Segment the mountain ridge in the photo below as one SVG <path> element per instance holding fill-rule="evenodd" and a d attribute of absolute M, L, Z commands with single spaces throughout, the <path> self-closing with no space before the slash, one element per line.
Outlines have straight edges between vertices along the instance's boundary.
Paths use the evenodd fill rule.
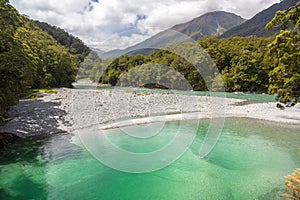
<path fill-rule="evenodd" d="M 191 20 L 191 21 L 173 26 L 171 29 L 188 35 L 194 39 L 196 40 L 205 36 L 210 36 L 214 35 L 218 36 L 222 34 L 225 30 L 228 30 L 235 26 L 242 24 L 242 23 L 247 20 L 233 13 L 228 12 L 224 11 L 213 11 L 200 16 Z"/>
<path fill-rule="evenodd" d="M 284 0 L 279 3 L 274 4 L 271 6 L 258 13 L 253 17 L 242 24 L 234 27 L 230 29 L 220 36 L 220 38 L 226 38 L 234 36 L 240 36 L 245 37 L 254 35 L 260 37 L 268 37 L 273 35 L 279 32 L 280 31 L 280 27 L 277 28 L 270 31 L 266 30 L 265 26 L 274 17 L 277 11 L 282 10 L 286 10 L 290 7 L 296 5 L 296 3 L 300 0 Z"/>
<path fill-rule="evenodd" d="M 102 59 L 113 58 L 118 57 L 125 54 L 131 55 L 136 54 L 142 54 L 146 55 L 152 52 L 151 49 L 155 49 L 157 47 L 164 47 L 161 43 L 168 45 L 177 43 L 181 40 L 188 41 L 194 41 L 205 36 L 218 35 L 225 30 L 242 23 L 246 20 L 233 13 L 222 11 L 213 11 L 215 12 L 210 12 L 193 19 L 191 21 L 176 25 L 157 34 L 135 45 L 122 50 L 123 49 L 117 49 L 109 51 L 99 55 Z"/>

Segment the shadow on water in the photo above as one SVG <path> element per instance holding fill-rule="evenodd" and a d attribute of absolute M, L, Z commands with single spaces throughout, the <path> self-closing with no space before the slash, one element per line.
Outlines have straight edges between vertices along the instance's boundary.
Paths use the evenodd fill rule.
<path fill-rule="evenodd" d="M 45 185 L 43 184 L 36 183 L 33 181 L 28 177 L 24 175 L 21 175 L 16 179 L 12 182 L 12 186 L 10 189 L 14 191 L 28 191 L 26 192 L 15 192 L 12 194 L 8 191 L 1 188 L 0 189 L 0 199 L 7 200 L 16 200 L 35 199 L 47 199 L 47 193 Z"/>
<path fill-rule="evenodd" d="M 0 149 L 0 175 L 9 179 L 0 180 L 0 199 L 47 199 L 47 188 L 51 187 L 47 184 L 47 167 L 49 163 L 56 164 L 63 162 L 67 158 L 79 156 L 81 152 L 81 148 L 71 143 L 72 135 L 60 129 L 58 120 L 66 125 L 69 124 L 65 117 L 67 113 L 63 110 L 59 108 L 61 104 L 57 99 L 51 102 L 46 102 L 40 99 L 35 100 L 21 100 L 18 105 L 11 107 L 6 115 L 10 119 L 8 122 L 0 124 L 0 133 L 4 138 L 5 134 L 14 134 L 21 138 L 9 144 L 6 143 L 4 147 Z"/>
<path fill-rule="evenodd" d="M 46 199 L 47 195 L 45 189 L 46 175 L 45 177 L 46 172 L 43 166 L 47 163 L 42 157 L 44 149 L 42 144 L 44 143 L 42 139 L 34 138 L 29 138 L 27 139 L 18 139 L 15 143 L 11 144 L 5 148 L 0 150 L 2 154 L 0 158 L 0 174 L 5 175 L 3 174 L 9 175 L 11 181 L 7 182 L 1 182 L 0 191 L 0 199 L 10 200 L 11 199 L 23 200 L 26 199 Z M 39 180 L 35 181 L 32 177 L 39 174 Z"/>
<path fill-rule="evenodd" d="M 58 163 L 56 162 L 61 162 L 66 158 L 74 157 L 81 153 L 82 149 L 76 145 L 72 144 L 71 141 L 72 135 L 68 133 L 61 133 L 63 134 L 58 134 L 50 136 L 43 136 L 31 137 L 24 139 L 18 139 L 15 143 L 11 144 L 5 148 L 0 150 L 2 155 L 0 158 L 0 165 L 7 165 L 13 163 L 19 163 L 23 164 L 30 163 L 36 165 L 43 165 L 47 162 Z"/>
<path fill-rule="evenodd" d="M 47 199 L 48 191 L 51 187 L 48 182 L 47 177 L 49 164 L 54 165 L 58 165 L 64 162 L 65 159 L 76 159 L 76 157 L 81 155 L 82 149 L 79 147 L 71 143 L 72 134 L 63 133 L 49 136 L 44 136 L 32 137 L 18 140 L 14 143 L 1 150 L 0 165 L 0 176 L 6 177 L 6 180 L 0 180 L 0 199 L 10 200 L 11 199 L 18 199 L 22 200 L 29 199 Z"/>

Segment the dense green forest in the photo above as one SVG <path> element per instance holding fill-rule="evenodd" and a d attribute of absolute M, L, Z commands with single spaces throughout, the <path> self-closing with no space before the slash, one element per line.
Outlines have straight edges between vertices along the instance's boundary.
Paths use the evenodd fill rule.
<path fill-rule="evenodd" d="M 88 56 L 91 51 L 91 49 L 83 43 L 80 39 L 73 36 L 69 34 L 69 33 L 58 27 L 53 26 L 47 23 L 38 21 L 34 21 L 34 23 L 44 31 L 45 31 L 55 39 L 59 44 L 64 46 L 68 48 L 70 53 L 80 55 L 79 57 L 80 61 L 84 61 L 85 57 Z"/>
<path fill-rule="evenodd" d="M 299 102 L 300 92 L 300 25 L 300 0 L 296 5 L 290 8 L 286 11 L 278 11 L 275 16 L 270 23 L 267 24 L 266 28 L 269 29 L 279 27 L 282 29 L 279 35 L 277 35 L 274 41 L 269 45 L 270 53 L 273 59 L 274 65 L 269 74 L 270 77 L 269 82 L 270 80 L 269 93 L 272 94 L 278 94 L 279 100 L 283 102 L 293 101 L 295 102 Z"/>
<path fill-rule="evenodd" d="M 219 39 L 213 36 L 208 36 L 203 39 L 199 39 L 198 42 L 210 56 L 216 65 L 221 75 L 226 91 L 231 92 L 257 92 L 262 93 L 277 94 L 280 101 L 286 103 L 298 102 L 300 93 L 300 42 L 299 27 L 300 23 L 299 19 L 300 7 L 298 2 L 297 6 L 292 7 L 286 11 L 279 11 L 271 22 L 267 24 L 267 29 L 277 28 L 279 27 L 283 30 L 276 36 L 265 38 L 260 38 L 255 36 L 223 38 Z M 219 77 L 208 79 L 204 81 L 203 76 L 208 71 L 211 64 L 205 56 L 205 52 L 201 55 L 195 56 L 200 63 L 190 63 L 185 58 L 178 56 L 195 50 L 189 44 L 182 44 L 176 47 L 178 53 L 171 53 L 175 51 L 162 50 L 158 50 L 148 56 L 142 55 L 125 55 L 114 60 L 111 63 L 105 70 L 102 67 L 103 74 L 99 82 L 105 84 L 128 86 L 126 83 L 137 86 L 143 86 L 138 84 L 138 78 L 148 76 L 149 72 L 149 67 L 144 66 L 156 63 L 163 65 L 169 66 L 182 74 L 189 82 L 194 90 L 216 90 L 218 89 L 214 83 Z M 163 76 L 169 76 L 163 72 L 158 72 L 156 82 Z M 142 66 L 134 73 L 130 70 L 138 66 Z M 200 71 L 193 67 L 200 65 Z M 125 77 L 126 73 L 130 74 Z M 190 53 L 195 55 L 195 52 Z M 176 77 L 173 82 L 176 82 Z"/>
<path fill-rule="evenodd" d="M 75 78 L 81 62 L 91 50 L 79 40 L 57 28 L 54 28 L 51 34 L 46 33 L 51 31 L 51 26 L 44 23 L 39 25 L 47 28 L 47 32 L 43 30 L 35 24 L 39 24 L 31 20 L 24 16 L 20 15 L 16 9 L 9 4 L 8 0 L 0 0 L 0 74 L 1 78 L 0 83 L 0 116 L 2 117 L 7 107 L 17 102 L 20 97 L 29 89 L 34 88 L 61 87 L 70 87 Z M 70 42 L 66 43 L 62 43 L 61 38 Z"/>
<path fill-rule="evenodd" d="M 246 91 L 267 92 L 269 83 L 268 80 L 268 72 L 272 68 L 272 64 L 268 60 L 268 44 L 273 40 L 271 38 L 234 37 L 227 39 L 218 39 L 212 35 L 199 40 L 199 44 L 205 49 L 217 66 L 223 77 L 224 83 L 226 90 L 231 92 L 236 91 Z M 118 82 L 120 75 L 130 70 L 134 67 L 144 64 L 157 63 L 171 67 L 182 74 L 190 83 L 194 90 L 207 90 L 208 88 L 201 75 L 194 65 L 183 58 L 169 51 L 163 50 L 158 50 L 148 56 L 140 55 L 135 55 L 131 56 L 125 55 L 114 60 L 108 67 L 100 80 L 101 83 L 114 85 Z M 195 50 L 193 46 L 186 44 L 176 47 L 182 50 L 178 53 L 182 55 L 187 52 Z M 208 62 L 202 57 L 198 58 L 200 62 Z M 210 66 L 211 64 L 206 65 L 202 64 L 203 68 Z M 130 79 L 136 79 L 133 75 Z M 133 84 L 134 80 L 128 80 Z M 195 54 L 193 51 L 191 54 Z"/>

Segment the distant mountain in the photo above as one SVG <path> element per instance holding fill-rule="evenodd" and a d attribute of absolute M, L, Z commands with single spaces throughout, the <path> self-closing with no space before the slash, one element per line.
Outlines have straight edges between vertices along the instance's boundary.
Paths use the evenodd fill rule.
<path fill-rule="evenodd" d="M 97 48 L 91 48 L 91 49 L 92 52 L 96 52 L 99 57 L 102 57 L 100 56 L 106 52 L 104 51 L 103 51 Z"/>
<path fill-rule="evenodd" d="M 192 21 L 185 23 L 177 25 L 176 25 L 170 29 L 177 31 L 178 31 L 187 35 L 191 37 L 196 40 L 205 36 L 210 36 L 214 35 L 219 36 L 228 30 L 236 26 L 241 24 L 246 20 L 241 17 L 236 15 L 235 14 L 222 11 L 217 11 L 215 12 L 211 12 L 194 19 Z"/>
<path fill-rule="evenodd" d="M 254 35 L 261 37 L 266 37 L 274 35 L 274 34 L 279 32 L 279 28 L 271 31 L 266 31 L 265 27 L 268 22 L 272 20 L 278 10 L 285 10 L 295 5 L 300 0 L 285 0 L 283 1 L 275 4 L 259 13 L 249 20 L 238 26 L 234 27 L 231 29 L 227 31 L 222 35 L 219 37 L 224 38 L 226 38 L 234 36 L 245 36 L 243 37 Z"/>
<path fill-rule="evenodd" d="M 149 38 L 138 44 L 123 50 L 119 49 L 117 49 L 98 55 L 102 59 L 110 59 L 119 57 L 123 55 L 134 55 L 139 54 L 148 55 L 150 54 L 157 49 L 163 49 L 167 46 L 178 44 L 184 42 L 189 42 L 193 41 L 191 38 L 183 34 L 173 30 L 169 29 L 168 29 L 157 34 L 152 37 Z"/>
<path fill-rule="evenodd" d="M 104 59 L 118 57 L 125 54 L 131 55 L 136 54 L 144 54 L 146 55 L 150 53 L 155 49 L 159 48 L 163 48 L 169 45 L 173 44 L 177 44 L 181 42 L 190 41 L 196 40 L 205 36 L 209 36 L 214 35 L 219 36 L 227 30 L 235 26 L 239 25 L 246 20 L 241 17 L 231 13 L 220 11 L 205 14 L 188 22 L 182 24 L 176 25 L 169 29 L 161 32 L 146 40 L 138 44 L 123 50 L 113 50 L 100 55 L 100 57 Z"/>

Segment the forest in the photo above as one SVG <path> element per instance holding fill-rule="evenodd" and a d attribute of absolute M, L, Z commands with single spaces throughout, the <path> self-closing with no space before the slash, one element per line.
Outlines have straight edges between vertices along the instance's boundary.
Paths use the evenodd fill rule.
<path fill-rule="evenodd" d="M 89 53 L 90 49 L 80 40 L 70 35 L 61 29 L 49 25 L 45 23 L 40 23 L 29 19 L 25 16 L 20 15 L 16 9 L 9 4 L 8 0 L 0 0 L 0 77 L 0 121 L 2 120 L 7 107 L 16 103 L 29 89 L 38 88 L 67 87 L 71 87 L 72 82 L 74 82 L 80 64 Z"/>
<path fill-rule="evenodd" d="M 149 67 L 144 67 L 147 66 L 157 64 L 169 66 L 179 72 L 190 84 L 194 90 L 204 90 L 218 91 L 218 78 L 207 77 L 213 64 L 209 62 L 211 57 L 221 75 L 222 84 L 227 92 L 248 92 L 276 94 L 279 101 L 285 103 L 293 105 L 299 101 L 300 89 L 300 37 L 299 33 L 300 19 L 300 5 L 298 4 L 287 11 L 278 11 L 273 19 L 267 24 L 266 29 L 269 30 L 280 27 L 281 33 L 267 38 L 254 36 L 242 37 L 218 38 L 214 36 L 208 36 L 198 40 L 198 44 L 205 50 L 199 50 L 195 53 L 195 49 L 192 44 L 182 44 L 161 50 L 157 50 L 149 55 L 124 55 L 113 60 L 108 66 L 103 64 L 91 66 L 85 73 L 92 74 L 96 71 L 101 71 L 101 79 L 93 79 L 100 76 L 95 76 L 91 78 L 94 81 L 103 84 L 126 86 L 136 86 L 143 87 L 142 81 L 138 77 L 149 77 Z M 169 77 L 166 71 L 160 71 L 154 80 L 159 84 L 159 80 L 166 79 Z M 198 59 L 197 63 L 192 63 L 186 60 L 183 55 L 187 53 Z M 140 66 L 140 69 L 131 70 Z M 177 78 L 173 77 L 175 83 Z M 203 80 L 205 76 L 207 80 Z"/>

